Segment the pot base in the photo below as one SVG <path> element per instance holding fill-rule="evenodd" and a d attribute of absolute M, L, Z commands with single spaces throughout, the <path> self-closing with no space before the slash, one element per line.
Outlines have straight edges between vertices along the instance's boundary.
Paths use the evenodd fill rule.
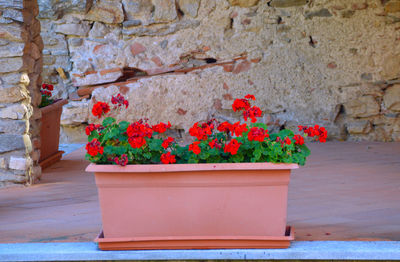
<path fill-rule="evenodd" d="M 57 151 L 56 153 L 41 161 L 39 164 L 41 166 L 42 170 L 48 167 L 57 162 L 62 158 L 62 154 L 66 152 L 62 151 Z"/>
<path fill-rule="evenodd" d="M 256 236 L 230 236 L 210 237 L 204 236 L 198 237 L 194 236 L 186 237 L 160 237 L 156 238 L 152 237 L 112 238 L 104 238 L 103 231 L 95 240 L 101 250 L 142 250 L 165 249 L 263 249 L 288 248 L 290 245 L 290 241 L 294 240 L 294 228 L 287 226 L 285 236 L 268 236 L 264 237 Z"/>

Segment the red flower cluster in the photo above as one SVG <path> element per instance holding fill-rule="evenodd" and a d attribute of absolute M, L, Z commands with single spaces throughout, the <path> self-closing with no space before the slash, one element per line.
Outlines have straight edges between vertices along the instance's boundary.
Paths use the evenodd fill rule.
<path fill-rule="evenodd" d="M 245 99 L 235 99 L 232 105 L 232 108 L 234 112 L 244 110 L 248 110 L 250 108 L 250 104 L 248 100 L 249 99 L 243 98 Z"/>
<path fill-rule="evenodd" d="M 243 109 L 243 116 L 246 122 L 248 118 L 251 118 L 251 122 L 253 122 L 253 123 L 257 121 L 256 117 L 260 117 L 262 114 L 262 112 L 260 108 L 256 106 L 251 107 L 249 100 L 255 100 L 255 99 L 254 95 L 248 94 L 242 99 L 236 99 L 232 105 L 233 112 L 234 111 L 242 111 Z"/>
<path fill-rule="evenodd" d="M 167 149 L 169 146 L 174 140 L 174 139 L 175 138 L 169 137 L 163 141 L 162 146 L 164 149 Z"/>
<path fill-rule="evenodd" d="M 128 126 L 126 133 L 127 133 L 128 137 L 128 141 L 132 148 L 139 148 L 145 145 L 146 143 L 145 137 L 151 138 L 153 131 L 147 123 L 143 123 L 142 119 Z"/>
<path fill-rule="evenodd" d="M 221 147 L 221 145 L 219 144 L 217 139 L 213 139 L 213 140 L 209 142 L 209 146 L 213 149 L 214 148 L 220 149 Z"/>
<path fill-rule="evenodd" d="M 108 104 L 104 102 L 100 102 L 100 101 L 93 106 L 92 110 L 92 114 L 97 117 L 100 118 L 103 116 L 101 115 L 108 113 L 110 110 L 110 108 Z"/>
<path fill-rule="evenodd" d="M 316 140 L 318 140 L 323 143 L 326 142 L 327 136 L 327 130 L 323 127 L 319 127 L 319 125 L 315 125 L 314 127 L 300 126 L 302 125 L 298 126 L 300 132 L 301 130 L 309 136 L 312 137 L 316 136 Z"/>
<path fill-rule="evenodd" d="M 45 90 L 53 91 L 54 90 L 54 86 L 50 84 L 42 84 L 42 89 L 47 89 Z"/>
<path fill-rule="evenodd" d="M 88 135 L 89 136 L 92 132 L 92 131 L 96 130 L 100 131 L 104 129 L 104 127 L 102 125 L 98 124 L 90 124 L 86 127 L 85 131 L 87 136 Z"/>
<path fill-rule="evenodd" d="M 114 161 L 117 165 L 126 166 L 128 163 L 128 158 L 126 154 L 122 154 L 120 158 L 116 157 L 115 156 Z"/>
<path fill-rule="evenodd" d="M 102 146 L 101 148 L 101 143 L 96 139 L 94 139 L 86 145 L 86 149 L 88 154 L 92 156 L 96 156 L 97 154 L 101 154 L 102 156 L 104 148 Z"/>
<path fill-rule="evenodd" d="M 231 135 L 241 136 L 244 131 L 245 133 L 248 129 L 247 130 L 247 126 L 244 122 L 244 124 L 240 124 L 240 122 L 237 122 L 233 124 L 233 125 L 228 122 L 222 122 L 217 128 L 218 131 L 227 133 L 231 132 Z"/>
<path fill-rule="evenodd" d="M 190 135 L 195 137 L 199 140 L 206 140 L 208 139 L 208 135 L 211 135 L 214 128 L 214 125 L 211 123 L 204 123 L 200 125 L 197 121 L 189 130 Z"/>
<path fill-rule="evenodd" d="M 40 90 L 41 94 L 46 96 L 51 97 L 52 95 L 53 94 L 49 91 L 45 90 Z"/>
<path fill-rule="evenodd" d="M 231 127 L 231 131 L 232 135 L 234 134 L 238 137 L 242 135 L 242 133 L 247 131 L 248 129 L 246 124 L 245 123 L 241 125 L 240 126 L 240 122 L 238 122 L 234 123 Z"/>
<path fill-rule="evenodd" d="M 244 119 L 246 122 L 248 118 L 251 118 L 251 122 L 254 123 L 257 121 L 256 117 L 261 117 L 262 113 L 261 109 L 259 107 L 255 106 L 254 106 L 243 112 Z"/>
<path fill-rule="evenodd" d="M 171 124 L 168 120 L 168 124 L 166 124 L 162 122 L 159 123 L 159 124 L 152 126 L 152 128 L 154 132 L 163 133 L 168 129 L 171 128 Z"/>
<path fill-rule="evenodd" d="M 197 155 L 201 153 L 201 148 L 197 145 L 200 144 L 200 141 L 197 141 L 193 142 L 193 143 L 189 145 L 189 151 L 191 151 L 195 154 Z"/>
<path fill-rule="evenodd" d="M 169 152 L 162 154 L 160 158 L 161 162 L 164 164 L 171 164 L 176 163 L 175 155 L 173 155 Z"/>
<path fill-rule="evenodd" d="M 226 153 L 228 152 L 232 154 L 233 155 L 237 154 L 237 152 L 241 144 L 242 143 L 239 143 L 236 139 L 232 139 L 229 143 L 225 145 L 224 152 Z"/>
<path fill-rule="evenodd" d="M 281 143 L 281 147 L 283 148 L 285 144 L 290 145 L 292 142 L 290 138 L 288 137 L 286 137 L 282 140 L 279 136 L 278 138 L 277 136 L 276 141 Z"/>
<path fill-rule="evenodd" d="M 257 141 L 262 142 L 266 139 L 265 138 L 269 137 L 268 130 L 264 130 L 263 128 L 253 127 L 250 130 L 249 134 L 248 132 L 248 140 L 251 141 Z"/>
<path fill-rule="evenodd" d="M 296 142 L 294 143 L 297 145 L 303 145 L 304 143 L 304 139 L 301 135 L 296 134 L 296 136 L 295 134 L 293 138 Z"/>
<path fill-rule="evenodd" d="M 227 122 L 224 122 L 220 124 L 219 125 L 217 128 L 218 131 L 223 132 L 229 133 L 230 132 L 232 128 L 232 124 L 230 124 L 230 123 L 226 121 Z"/>
<path fill-rule="evenodd" d="M 119 106 L 117 107 L 122 107 L 120 106 L 124 105 L 126 109 L 129 105 L 129 102 L 126 100 L 125 100 L 124 96 L 120 95 L 122 94 L 117 94 L 117 96 L 116 97 L 112 96 L 111 102 L 113 102 L 111 103 Z"/>

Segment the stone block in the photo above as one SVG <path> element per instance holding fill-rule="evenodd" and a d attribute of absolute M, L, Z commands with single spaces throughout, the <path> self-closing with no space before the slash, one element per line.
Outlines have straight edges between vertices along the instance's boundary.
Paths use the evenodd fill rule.
<path fill-rule="evenodd" d="M 81 38 L 70 38 L 68 41 L 69 45 L 73 47 L 77 47 L 82 45 L 83 43 L 83 39 Z"/>
<path fill-rule="evenodd" d="M 175 0 L 152 0 L 152 2 L 155 8 L 153 17 L 156 22 L 169 22 L 175 20 L 177 17 L 177 13 L 176 9 Z"/>
<path fill-rule="evenodd" d="M 400 1 L 398 0 L 390 0 L 390 1 L 386 3 L 384 8 L 386 12 L 391 13 L 393 13 L 400 12 Z"/>
<path fill-rule="evenodd" d="M 122 0 L 123 7 L 128 21 L 131 20 L 140 22 L 138 24 L 138 25 L 142 24 L 144 25 L 148 25 L 152 23 L 153 22 L 152 15 L 153 9 L 154 7 L 151 1 L 147 0 L 138 0 L 134 1 L 128 0 Z"/>
<path fill-rule="evenodd" d="M 197 15 L 200 3 L 200 0 L 178 0 L 178 5 L 181 11 L 186 15 L 188 15 L 192 17 L 193 18 L 195 18 Z"/>
<path fill-rule="evenodd" d="M 386 108 L 393 111 L 400 112 L 400 84 L 397 84 L 386 89 L 386 91 L 383 97 L 383 101 Z"/>
<path fill-rule="evenodd" d="M 98 0 L 92 7 L 88 13 L 87 12 L 86 19 L 88 20 L 102 22 L 111 24 L 122 23 L 124 20 L 124 15 L 122 7 L 121 1 L 117 0 Z"/>
<path fill-rule="evenodd" d="M 23 19 L 22 12 L 14 9 L 8 9 L 4 10 L 2 15 L 4 18 L 8 18 L 19 22 L 23 22 Z"/>
<path fill-rule="evenodd" d="M 72 0 L 68 1 L 64 0 L 63 1 L 57 0 L 38 0 L 39 10 L 39 18 L 48 18 L 55 19 L 59 18 L 63 14 L 79 12 L 84 12 L 86 8 L 92 1 L 88 0 Z"/>
<path fill-rule="evenodd" d="M 229 0 L 230 4 L 234 6 L 246 7 L 250 7 L 258 4 L 259 0 Z"/>
<path fill-rule="evenodd" d="M 321 9 L 316 11 L 306 12 L 305 14 L 305 18 L 308 19 L 312 19 L 314 17 L 331 17 L 332 15 L 328 9 L 324 8 Z"/>
<path fill-rule="evenodd" d="M 14 174 L 13 172 L 2 170 L 0 170 L 0 188 L 2 184 L 9 185 L 12 183 L 25 183 L 27 180 L 27 176 L 23 174 Z"/>
<path fill-rule="evenodd" d="M 3 169 L 7 169 L 7 162 L 5 158 L 3 157 L 1 157 L 0 160 L 0 168 Z"/>
<path fill-rule="evenodd" d="M 5 73 L 18 71 L 22 68 L 23 64 L 23 60 L 22 57 L 12 57 L 8 58 L 0 58 L 0 62 L 1 66 L 0 69 L 0 73 Z"/>
<path fill-rule="evenodd" d="M 92 28 L 89 33 L 89 37 L 94 38 L 101 38 L 105 36 L 109 31 L 108 29 L 103 23 L 99 22 L 95 22 L 92 27 Z"/>
<path fill-rule="evenodd" d="M 357 121 L 351 122 L 347 124 L 347 131 L 351 134 L 366 134 L 370 132 L 372 128 L 371 125 L 370 121 L 366 120 L 362 121 Z"/>
<path fill-rule="evenodd" d="M 0 122 L 0 133 L 15 134 L 17 134 L 22 135 L 26 133 L 28 129 L 28 124 L 26 120 L 15 120 L 1 119 Z"/>
<path fill-rule="evenodd" d="M 2 24 L 0 27 L 0 39 L 5 39 L 18 42 L 22 42 L 23 40 L 21 35 L 22 29 L 21 25 L 13 24 L 6 25 Z"/>
<path fill-rule="evenodd" d="M 13 103 L 18 102 L 28 97 L 27 91 L 21 87 L 19 86 L 8 86 L 0 85 L 0 103 Z"/>
<path fill-rule="evenodd" d="M 300 6 L 304 5 L 308 3 L 308 0 L 273 0 L 269 2 L 269 5 L 273 7 L 283 8 L 296 6 Z"/>
<path fill-rule="evenodd" d="M 88 23 L 84 22 L 83 22 L 79 24 L 63 24 L 57 25 L 55 30 L 57 33 L 61 33 L 66 35 L 85 36 L 87 35 L 90 29 L 90 25 Z"/>
<path fill-rule="evenodd" d="M 89 101 L 88 101 L 82 100 L 84 101 L 71 101 L 67 104 L 63 106 L 63 111 L 61 117 L 61 124 L 64 125 L 80 125 L 81 123 L 88 122 L 89 110 Z"/>
<path fill-rule="evenodd" d="M 78 74 L 72 74 L 72 82 L 74 86 L 79 86 L 94 85 L 98 84 L 114 82 L 115 81 L 120 77 L 122 76 L 122 70 L 119 68 L 116 68 L 112 69 L 106 69 L 99 72 L 96 71 L 90 74 L 86 74 L 82 75 Z"/>
<path fill-rule="evenodd" d="M 9 169 L 20 170 L 26 170 L 32 165 L 32 161 L 28 156 L 27 158 L 17 157 L 11 156 L 9 162 Z"/>
<path fill-rule="evenodd" d="M 0 108 L 0 118 L 14 119 L 18 119 L 18 120 L 26 118 L 28 114 L 28 109 L 25 105 L 21 104 L 11 104 L 6 107 Z"/>
<path fill-rule="evenodd" d="M 373 116 L 379 114 L 380 110 L 380 107 L 376 100 L 373 96 L 362 96 L 357 99 L 352 100 L 344 104 L 346 114 L 352 117 L 366 117 Z"/>
<path fill-rule="evenodd" d="M 0 0 L 0 6 L 3 8 L 12 8 L 22 10 L 23 8 L 23 0 Z"/>
<path fill-rule="evenodd" d="M 0 153 L 2 153 L 12 151 L 19 149 L 25 149 L 26 145 L 26 140 L 30 138 L 26 135 L 8 134 L 0 134 Z"/>

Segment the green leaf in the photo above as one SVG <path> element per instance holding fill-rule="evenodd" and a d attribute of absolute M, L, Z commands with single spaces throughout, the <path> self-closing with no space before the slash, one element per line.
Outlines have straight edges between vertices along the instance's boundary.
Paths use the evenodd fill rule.
<path fill-rule="evenodd" d="M 105 127 L 114 123 L 115 121 L 115 119 L 111 117 L 107 117 L 103 120 L 102 125 Z"/>
<path fill-rule="evenodd" d="M 122 121 L 117 125 L 119 126 L 119 130 L 122 132 L 125 132 L 130 124 L 130 123 L 126 121 Z"/>
<path fill-rule="evenodd" d="M 150 150 L 152 150 L 156 151 L 161 150 L 162 140 L 160 139 L 150 139 L 152 140 L 148 139 L 151 140 L 147 142 L 149 142 L 149 146 Z"/>

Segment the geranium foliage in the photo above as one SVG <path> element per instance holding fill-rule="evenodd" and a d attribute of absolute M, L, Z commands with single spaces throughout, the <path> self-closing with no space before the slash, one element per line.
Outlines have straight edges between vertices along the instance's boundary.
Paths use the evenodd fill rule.
<path fill-rule="evenodd" d="M 144 164 L 221 163 L 260 162 L 285 163 L 296 163 L 303 166 L 310 151 L 304 143 L 304 136 L 312 137 L 321 142 L 326 142 L 327 132 L 324 128 L 317 125 L 313 127 L 299 126 L 299 131 L 303 134 L 295 134 L 292 130 L 284 129 L 277 133 L 270 134 L 266 125 L 257 121 L 263 114 L 259 107 L 250 105 L 255 100 L 254 96 L 249 94 L 243 98 L 235 100 L 232 106 L 233 111 L 241 112 L 246 123 L 237 122 L 232 124 L 228 122 L 218 122 L 215 118 L 203 123 L 196 122 L 189 130 L 189 134 L 195 139 L 193 143 L 186 145 L 179 145 L 174 138 L 165 136 L 165 132 L 172 127 L 170 122 L 157 124 L 152 126 L 142 119 L 132 123 L 125 121 L 117 122 L 113 117 L 105 117 L 101 125 L 90 124 L 86 129 L 88 140 L 86 158 L 93 163 L 102 164 L 115 164 L 123 166 L 130 164 Z M 100 118 L 106 115 L 110 110 L 108 103 L 99 101 L 93 107 L 92 111 L 93 115 Z M 115 105 L 114 109 L 127 108 L 129 104 L 120 93 L 116 97 L 112 97 L 111 103 Z"/>

